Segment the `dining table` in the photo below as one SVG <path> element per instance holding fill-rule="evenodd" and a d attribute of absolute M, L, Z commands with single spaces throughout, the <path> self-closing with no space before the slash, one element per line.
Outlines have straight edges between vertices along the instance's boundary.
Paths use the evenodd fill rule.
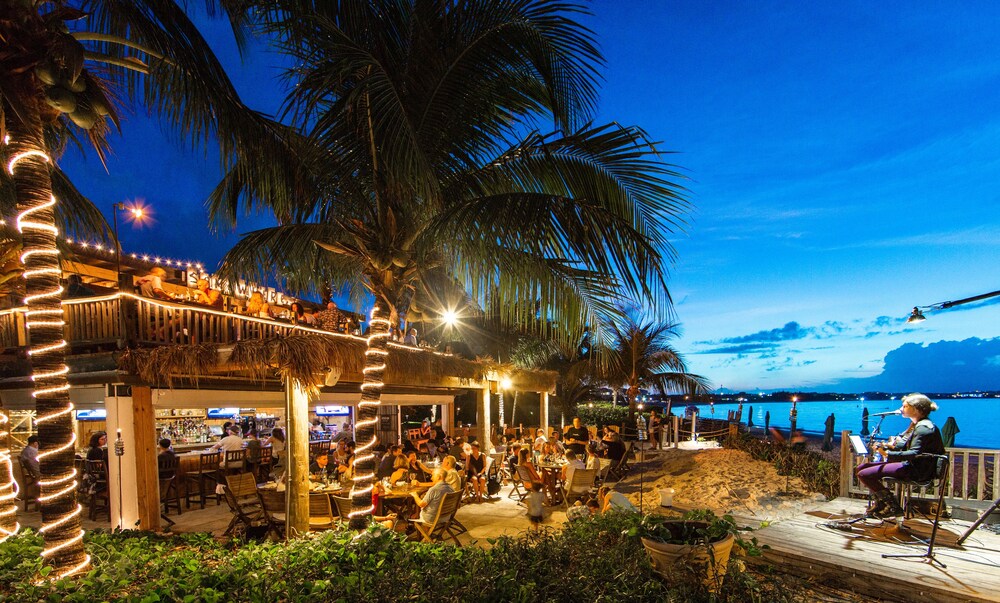
<path fill-rule="evenodd" d="M 376 514 L 385 515 L 391 512 L 398 514 L 396 522 L 405 521 L 414 515 L 417 509 L 416 502 L 412 495 L 416 493 L 423 496 L 430 488 L 431 484 L 418 482 L 416 485 L 409 483 L 389 486 L 379 497 L 380 509 L 376 510 Z"/>

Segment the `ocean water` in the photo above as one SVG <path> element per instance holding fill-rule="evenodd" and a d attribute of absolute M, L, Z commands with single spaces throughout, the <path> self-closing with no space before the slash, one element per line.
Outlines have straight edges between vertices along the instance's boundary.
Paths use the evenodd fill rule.
<path fill-rule="evenodd" d="M 1000 398 L 965 398 L 936 400 L 939 408 L 930 417 L 938 427 L 942 426 L 949 416 L 954 417 L 960 429 L 954 444 L 959 447 L 1000 449 Z M 835 431 L 838 435 L 844 428 L 856 433 L 860 433 L 862 425 L 861 420 L 863 407 L 868 407 L 869 414 L 897 410 L 901 404 L 899 400 L 856 401 L 823 401 L 801 402 L 797 404 L 797 427 L 807 433 L 824 433 L 826 418 L 833 412 L 835 419 Z M 749 410 L 753 408 L 753 425 L 759 427 L 764 426 L 764 412 L 770 412 L 770 426 L 787 429 L 790 423 L 789 412 L 792 406 L 792 402 L 770 402 L 748 401 L 743 404 L 743 423 L 747 422 Z M 909 420 L 900 416 L 887 416 L 882 424 L 882 439 L 901 433 L 908 427 Z M 729 410 L 736 411 L 739 405 L 735 403 L 714 404 L 714 415 L 709 405 L 699 405 L 700 417 L 726 419 Z M 869 430 L 873 429 L 878 423 L 879 417 L 869 417 Z M 683 415 L 683 409 L 675 406 L 671 411 L 676 415 Z"/>

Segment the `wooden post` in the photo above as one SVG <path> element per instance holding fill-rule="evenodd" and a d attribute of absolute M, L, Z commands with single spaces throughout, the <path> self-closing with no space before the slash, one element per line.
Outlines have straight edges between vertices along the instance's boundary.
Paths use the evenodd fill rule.
<path fill-rule="evenodd" d="M 478 436 L 481 450 L 483 454 L 490 454 L 492 451 L 492 445 L 490 437 L 491 433 L 491 394 L 487 381 L 487 386 L 480 389 L 478 395 L 477 417 L 478 421 L 479 432 Z"/>
<path fill-rule="evenodd" d="M 285 384 L 286 420 L 287 424 L 286 443 L 287 467 L 286 508 L 286 533 L 289 538 L 309 534 L 309 495 L 308 476 L 309 442 L 308 435 L 309 431 L 308 410 L 309 398 L 306 389 L 300 382 L 289 379 Z"/>
<path fill-rule="evenodd" d="M 678 449 L 679 445 L 680 418 L 681 417 L 671 415 L 673 436 L 673 447 Z"/>
<path fill-rule="evenodd" d="M 547 391 L 542 391 L 539 395 L 540 404 L 539 408 L 540 412 L 539 416 L 540 426 L 548 436 L 549 430 L 549 402 L 548 397 L 549 395 Z"/>
<path fill-rule="evenodd" d="M 160 506 L 155 424 L 151 390 L 148 386 L 131 386 L 131 397 L 119 395 L 126 392 L 125 386 L 111 385 L 111 395 L 106 400 L 105 405 L 108 410 L 107 432 L 109 453 L 109 500 L 111 507 L 111 525 L 116 528 L 158 531 L 160 527 Z M 124 454 L 120 457 L 115 454 L 115 442 L 120 429 L 124 446 Z"/>
<path fill-rule="evenodd" d="M 852 479 L 853 465 L 853 450 L 849 438 L 851 430 L 843 430 L 841 433 L 841 440 L 840 463 L 841 470 L 840 475 L 840 496 L 849 496 Z"/>
<path fill-rule="evenodd" d="M 455 406 L 453 397 L 451 402 L 444 405 L 443 404 L 441 420 L 445 434 L 452 436 L 455 436 Z"/>

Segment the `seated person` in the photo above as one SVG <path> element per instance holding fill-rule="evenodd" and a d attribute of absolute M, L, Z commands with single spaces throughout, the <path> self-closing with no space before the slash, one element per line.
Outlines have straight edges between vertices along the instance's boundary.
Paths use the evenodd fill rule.
<path fill-rule="evenodd" d="M 557 430 L 553 430 L 549 440 L 550 445 L 554 448 L 557 453 L 561 454 L 565 452 L 566 448 L 565 444 L 561 440 L 561 436 Z"/>
<path fill-rule="evenodd" d="M 38 453 L 40 445 L 40 440 L 38 435 L 31 435 L 28 439 L 27 444 L 20 454 L 23 464 L 31 470 L 36 478 L 40 476 L 40 467 L 38 459 Z"/>
<path fill-rule="evenodd" d="M 614 462 L 619 462 L 626 453 L 626 448 L 620 437 L 616 432 L 607 431 L 604 438 L 605 451 L 604 449 L 605 458 L 611 459 Z"/>
<path fill-rule="evenodd" d="M 407 470 L 409 474 L 413 475 L 413 480 L 422 483 L 430 481 L 433 470 L 425 465 L 419 460 L 416 452 L 411 451 L 406 455 L 407 461 Z"/>
<path fill-rule="evenodd" d="M 143 297 L 166 300 L 172 300 L 171 296 L 163 289 L 162 279 L 166 276 L 166 271 L 159 267 L 155 267 L 150 270 L 150 274 L 135 281 L 139 288 L 139 292 Z"/>
<path fill-rule="evenodd" d="M 457 459 L 451 455 L 446 455 L 442 460 L 440 469 L 444 470 L 444 481 L 451 487 L 453 491 L 460 491 L 462 488 L 462 482 L 461 477 L 456 468 L 457 464 Z"/>
<path fill-rule="evenodd" d="M 602 486 L 598 491 L 598 497 L 601 507 L 601 513 L 606 513 L 610 511 L 629 512 L 637 512 L 637 508 L 622 494 L 614 490 L 608 486 Z"/>
<path fill-rule="evenodd" d="M 194 301 L 199 304 L 216 308 L 221 309 L 223 305 L 223 298 L 221 292 L 211 288 L 208 279 L 199 279 L 197 282 L 197 292 Z"/>
<path fill-rule="evenodd" d="M 329 463 L 329 455 L 325 454 L 320 454 L 313 460 L 311 462 L 309 466 L 309 473 L 313 475 L 316 479 L 320 479 L 327 474 L 327 470 Z"/>
<path fill-rule="evenodd" d="M 566 453 L 567 464 L 562 467 L 561 478 L 564 484 L 568 487 L 572 482 L 573 476 L 576 470 L 581 469 L 586 469 L 584 462 L 580 460 L 572 450 L 568 450 Z M 581 486 L 577 486 L 571 491 L 574 493 L 585 493 L 589 490 L 590 484 Z"/>
<path fill-rule="evenodd" d="M 169 461 L 176 459 L 176 455 L 172 448 L 172 443 L 170 439 L 164 438 L 159 440 L 158 445 L 158 460 L 165 459 Z M 168 479 L 172 477 L 174 472 L 165 468 L 159 472 L 159 479 Z"/>
<path fill-rule="evenodd" d="M 231 425 L 228 431 L 228 434 L 210 448 L 210 451 L 223 451 L 223 459 L 220 464 L 220 467 L 227 468 L 226 465 L 225 453 L 244 449 L 244 443 L 242 438 L 239 434 L 239 429 L 238 425 Z"/>
<path fill-rule="evenodd" d="M 419 510 L 419 521 L 429 524 L 434 522 L 437 517 L 437 514 L 445 495 L 455 491 L 444 481 L 444 469 L 438 468 L 432 473 L 432 486 L 422 497 L 416 492 L 411 493 Z"/>
<path fill-rule="evenodd" d="M 531 458 L 531 451 L 527 448 L 522 448 L 519 452 L 518 467 L 524 467 L 527 471 L 530 477 L 530 482 L 535 483 L 543 483 L 543 479 L 538 473 L 533 464 Z"/>
<path fill-rule="evenodd" d="M 481 502 L 486 494 L 486 484 L 487 480 L 486 473 L 486 469 L 488 464 L 486 455 L 482 454 L 478 443 L 471 443 L 471 451 L 466 462 L 467 481 L 472 487 L 472 495 L 477 502 Z"/>
<path fill-rule="evenodd" d="M 261 292 L 255 290 L 251 295 L 247 302 L 244 315 L 261 318 L 273 318 L 273 316 L 269 304 L 264 300 Z"/>
<path fill-rule="evenodd" d="M 600 513 L 600 504 L 597 499 L 591 498 L 584 503 L 579 500 L 567 510 L 566 515 L 568 521 L 588 518 Z"/>

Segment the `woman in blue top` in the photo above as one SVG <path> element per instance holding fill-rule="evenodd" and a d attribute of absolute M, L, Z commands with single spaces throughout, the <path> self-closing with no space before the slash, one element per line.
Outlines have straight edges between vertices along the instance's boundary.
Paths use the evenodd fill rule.
<path fill-rule="evenodd" d="M 884 478 L 915 481 L 927 481 L 934 477 L 937 465 L 935 457 L 922 455 L 944 455 L 945 450 L 939 429 L 928 417 L 931 412 L 937 409 L 937 405 L 923 394 L 914 393 L 903 397 L 901 411 L 903 416 L 911 419 L 911 425 L 894 443 L 886 446 L 879 445 L 876 450 L 886 461 L 863 463 L 854 470 L 859 479 L 873 493 L 874 503 L 865 514 L 869 517 L 882 518 L 899 516 L 903 511 L 892 492 L 882 483 Z"/>

